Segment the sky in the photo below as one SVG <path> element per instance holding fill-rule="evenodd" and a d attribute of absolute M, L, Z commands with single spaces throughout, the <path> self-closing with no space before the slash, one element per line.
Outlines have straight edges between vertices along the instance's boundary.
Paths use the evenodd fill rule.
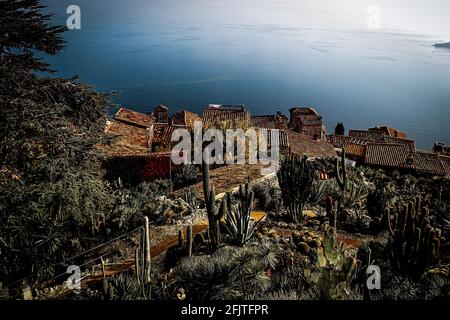
<path fill-rule="evenodd" d="M 156 23 L 168 22 L 172 23 L 215 24 L 232 24 L 236 23 L 261 24 L 275 24 L 293 27 L 304 27 L 351 31 L 360 31 L 367 30 L 367 21 L 370 15 L 367 11 L 370 6 L 378 6 L 380 10 L 381 31 L 398 31 L 428 35 L 450 40 L 450 0 L 296 0 L 145 0 L 43 0 L 43 3 L 49 4 L 60 14 L 65 14 L 64 8 L 71 4 L 78 4 L 81 8 L 83 15 L 90 21 L 109 19 L 113 23 L 131 19 L 139 23 L 151 22 Z"/>

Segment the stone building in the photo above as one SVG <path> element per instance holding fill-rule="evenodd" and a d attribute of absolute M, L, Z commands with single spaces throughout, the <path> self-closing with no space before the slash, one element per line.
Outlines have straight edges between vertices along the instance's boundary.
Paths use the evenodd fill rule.
<path fill-rule="evenodd" d="M 314 108 L 306 107 L 294 107 L 290 109 L 290 125 L 291 129 L 295 131 L 303 134 L 313 139 L 318 140 L 326 140 L 326 129 L 322 117 Z"/>

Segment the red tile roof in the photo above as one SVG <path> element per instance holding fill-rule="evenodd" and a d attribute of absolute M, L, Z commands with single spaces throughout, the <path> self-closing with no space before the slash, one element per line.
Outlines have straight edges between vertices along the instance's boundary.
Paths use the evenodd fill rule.
<path fill-rule="evenodd" d="M 293 107 L 289 110 L 291 114 L 292 115 L 296 116 L 315 115 L 319 115 L 317 111 L 314 108 L 310 107 Z"/>
<path fill-rule="evenodd" d="M 250 127 L 250 112 L 243 107 L 237 107 L 220 106 L 216 107 L 208 107 L 204 109 L 203 116 L 203 127 L 209 127 L 213 126 L 218 122 L 227 121 L 233 124 L 242 124 L 247 127 Z"/>
<path fill-rule="evenodd" d="M 194 113 L 186 110 L 182 110 L 175 113 L 171 118 L 171 123 L 174 124 L 172 125 L 193 127 L 195 121 L 202 121 L 201 117 Z"/>
<path fill-rule="evenodd" d="M 381 126 L 383 127 L 376 127 L 367 129 L 372 132 L 380 132 L 387 136 L 403 139 L 405 139 L 407 138 L 407 134 L 405 132 L 399 131 L 397 129 L 385 126 Z"/>
<path fill-rule="evenodd" d="M 153 125 L 154 121 L 152 116 L 127 109 L 123 108 L 122 108 L 115 114 L 114 119 L 122 122 L 142 127 L 150 127 Z"/>
<path fill-rule="evenodd" d="M 349 130 L 349 136 L 355 138 L 359 138 L 374 141 L 383 141 L 384 139 L 384 134 L 381 132 L 376 131 L 358 130 Z"/>
<path fill-rule="evenodd" d="M 282 114 L 277 114 L 273 115 L 263 115 L 251 116 L 251 125 L 254 127 L 260 128 L 277 129 L 286 129 L 287 127 L 288 121 L 288 117 Z"/>
<path fill-rule="evenodd" d="M 336 157 L 336 152 L 334 148 L 330 143 L 323 141 L 315 140 L 304 134 L 295 132 L 295 131 L 288 130 L 287 133 L 288 133 L 289 145 L 292 153 L 300 155 L 305 155 L 311 157 Z"/>
<path fill-rule="evenodd" d="M 172 126 L 172 125 L 156 123 L 154 126 L 153 139 L 153 145 L 158 152 L 166 151 L 171 150 L 172 142 L 171 144 L 171 139 L 173 131 L 177 128 L 184 128 L 184 126 Z"/>
<path fill-rule="evenodd" d="M 445 171 L 446 175 L 445 174 L 446 179 L 450 179 L 450 156 L 447 156 L 439 155 L 439 158 L 443 167 Z"/>
<path fill-rule="evenodd" d="M 438 154 L 430 153 L 422 151 L 416 151 L 414 155 L 414 163 L 416 171 L 420 173 L 426 173 L 440 175 L 446 175 L 446 172 L 444 166 L 440 160 Z"/>
<path fill-rule="evenodd" d="M 409 149 L 413 151 L 415 150 L 415 141 L 411 140 L 388 136 L 384 136 L 384 140 L 386 143 L 401 144 L 407 145 Z"/>
<path fill-rule="evenodd" d="M 366 149 L 365 164 L 385 167 L 396 168 L 405 168 L 414 169 L 414 163 L 410 164 L 407 163 L 407 160 L 414 160 L 409 158 L 414 155 L 407 146 L 399 144 L 373 143 L 367 143 Z"/>
<path fill-rule="evenodd" d="M 132 147 L 145 148 L 149 149 L 149 140 L 152 129 L 140 127 L 117 121 L 113 120 L 106 126 L 105 133 L 113 135 L 117 137 L 116 144 L 124 145 Z"/>

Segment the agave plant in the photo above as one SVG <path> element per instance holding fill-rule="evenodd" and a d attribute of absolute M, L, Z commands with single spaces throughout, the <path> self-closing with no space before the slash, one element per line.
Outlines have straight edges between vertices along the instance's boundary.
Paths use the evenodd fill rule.
<path fill-rule="evenodd" d="M 336 188 L 333 180 L 317 180 L 315 181 L 314 181 L 311 187 L 310 194 L 308 198 L 308 202 L 313 205 L 317 205 L 320 203 L 328 196 L 335 193 Z"/>
<path fill-rule="evenodd" d="M 230 236 L 233 242 L 238 245 L 242 246 L 252 238 L 260 222 L 256 222 L 250 218 L 253 205 L 254 194 L 249 183 L 240 186 L 238 198 L 239 200 L 237 205 L 232 208 L 231 201 L 231 195 L 227 194 L 227 201 L 229 204 L 230 211 L 225 218 L 224 228 Z"/>

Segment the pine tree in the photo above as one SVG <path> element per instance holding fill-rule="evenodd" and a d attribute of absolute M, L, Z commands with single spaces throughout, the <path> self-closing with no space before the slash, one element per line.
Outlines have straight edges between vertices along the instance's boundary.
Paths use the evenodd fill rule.
<path fill-rule="evenodd" d="M 342 122 L 338 122 L 335 128 L 335 134 L 338 135 L 345 135 L 345 128 Z"/>
<path fill-rule="evenodd" d="M 56 54 L 65 46 L 62 37 L 65 27 L 49 25 L 51 16 L 42 14 L 43 5 L 37 0 L 0 0 L 0 94 L 0 282 L 11 283 L 33 272 L 33 276 L 26 280 L 44 279 L 68 267 L 62 263 L 65 257 L 90 246 L 104 226 L 107 219 L 111 200 L 102 177 L 101 156 L 94 146 L 105 141 L 104 128 L 107 116 L 107 108 L 111 106 L 108 97 L 95 91 L 92 87 L 81 83 L 76 79 L 66 79 L 44 76 L 41 71 L 50 71 L 49 65 L 40 59 L 37 54 Z"/>

